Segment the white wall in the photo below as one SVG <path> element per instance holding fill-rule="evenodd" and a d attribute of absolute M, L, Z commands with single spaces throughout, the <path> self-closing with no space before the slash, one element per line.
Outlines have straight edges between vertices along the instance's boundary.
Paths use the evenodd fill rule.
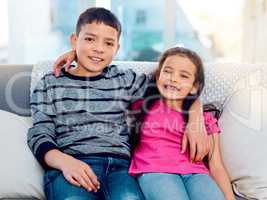
<path fill-rule="evenodd" d="M 177 7 L 175 0 L 167 0 L 165 1 L 164 2 L 164 30 L 163 34 L 164 42 L 164 49 L 167 49 L 174 46 L 176 42 L 175 43 L 176 35 L 176 15 L 175 10 Z"/>
<path fill-rule="evenodd" d="M 47 58 L 47 51 L 44 55 L 44 50 L 50 49 L 51 54 L 55 51 L 58 45 L 57 44 L 58 39 L 56 35 L 51 33 L 50 1 L 48 0 L 36 1 L 38 0 L 8 0 L 9 37 L 8 46 L 8 63 L 34 63 L 40 60 Z"/>
<path fill-rule="evenodd" d="M 267 49 L 267 0 L 246 0 L 246 4 L 244 10 L 244 18 L 243 41 L 243 61 L 248 62 L 267 62 L 267 53 L 266 55 Z"/>
<path fill-rule="evenodd" d="M 8 28 L 7 9 L 7 0 L 0 0 L 1 1 L 0 12 L 0 25 L 1 29 L 0 34 L 0 48 L 2 47 L 6 47 L 7 45 L 8 35 L 8 31 L 7 26 Z"/>

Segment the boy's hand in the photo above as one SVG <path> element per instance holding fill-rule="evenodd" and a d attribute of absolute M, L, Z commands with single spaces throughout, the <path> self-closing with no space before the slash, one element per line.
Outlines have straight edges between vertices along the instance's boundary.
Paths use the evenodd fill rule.
<path fill-rule="evenodd" d="M 65 66 L 66 71 L 68 71 L 72 62 L 76 59 L 76 52 L 77 51 L 74 50 L 70 51 L 60 56 L 55 62 L 53 66 L 53 70 L 56 77 L 59 76 L 61 68 Z"/>
<path fill-rule="evenodd" d="M 201 133 L 198 131 L 193 131 L 193 129 L 187 128 L 190 126 L 187 126 L 185 133 L 183 137 L 182 144 L 182 148 L 181 153 L 184 153 L 188 145 L 188 141 L 189 143 L 190 151 L 190 159 L 193 163 L 194 162 L 202 161 L 205 156 L 209 153 L 210 149 L 210 141 L 205 131 Z"/>
<path fill-rule="evenodd" d="M 97 177 L 93 171 L 90 166 L 83 162 L 70 156 L 69 156 L 65 158 L 63 163 L 61 169 L 66 180 L 70 182 L 72 184 L 80 187 L 81 186 L 87 190 L 91 192 L 92 191 L 96 192 L 100 188 L 100 184 L 97 178 Z"/>
<path fill-rule="evenodd" d="M 182 151 L 180 152 L 184 153 L 187 147 L 189 141 L 190 151 L 190 159 L 192 162 L 196 162 L 200 161 L 209 153 L 211 146 L 206 131 L 203 114 L 202 105 L 199 99 L 197 99 L 192 105 L 190 108 L 189 113 L 189 118 L 183 138 L 182 143 Z"/>

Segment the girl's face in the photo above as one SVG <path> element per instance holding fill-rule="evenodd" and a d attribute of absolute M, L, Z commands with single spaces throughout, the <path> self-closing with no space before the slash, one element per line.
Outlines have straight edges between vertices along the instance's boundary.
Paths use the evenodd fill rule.
<path fill-rule="evenodd" d="M 194 94 L 197 92 L 197 86 L 194 85 L 196 69 L 196 66 L 186 57 L 185 57 L 178 55 L 174 55 L 172 56 L 168 56 L 163 64 L 163 65 L 160 71 L 159 76 L 157 80 L 157 86 L 161 95 L 166 99 L 169 100 L 183 100 L 189 93 Z"/>

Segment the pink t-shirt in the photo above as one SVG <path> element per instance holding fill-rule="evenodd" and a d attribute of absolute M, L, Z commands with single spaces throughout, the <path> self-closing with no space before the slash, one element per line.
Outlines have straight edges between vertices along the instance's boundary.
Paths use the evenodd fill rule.
<path fill-rule="evenodd" d="M 203 162 L 191 163 L 189 159 L 189 152 L 188 147 L 184 154 L 180 153 L 181 149 L 181 145 L 185 127 L 185 123 L 181 112 L 178 112 L 170 108 L 162 101 L 158 100 L 149 111 L 149 113 L 145 116 L 141 133 L 141 140 L 134 152 L 129 170 L 129 173 L 134 176 L 149 172 L 168 173 L 186 174 L 193 173 L 209 173 Z M 213 117 L 211 113 L 204 113 L 205 124 L 208 134 L 219 133 L 220 129 L 217 125 L 217 120 Z"/>

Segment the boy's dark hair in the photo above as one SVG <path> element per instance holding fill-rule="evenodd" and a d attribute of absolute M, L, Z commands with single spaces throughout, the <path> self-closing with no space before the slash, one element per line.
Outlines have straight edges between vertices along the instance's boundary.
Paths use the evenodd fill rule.
<path fill-rule="evenodd" d="M 81 13 L 78 19 L 76 26 L 76 34 L 79 35 L 82 26 L 88 24 L 90 24 L 94 22 L 99 23 L 104 23 L 104 24 L 112 27 L 117 30 L 119 39 L 121 32 L 121 25 L 118 19 L 117 18 L 111 11 L 101 7 L 92 7 Z"/>

